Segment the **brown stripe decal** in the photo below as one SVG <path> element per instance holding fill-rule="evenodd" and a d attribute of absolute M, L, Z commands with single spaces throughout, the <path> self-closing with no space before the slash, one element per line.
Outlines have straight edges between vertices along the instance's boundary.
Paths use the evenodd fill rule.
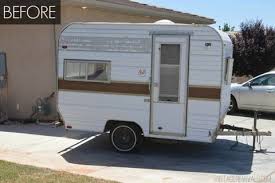
<path fill-rule="evenodd" d="M 149 87 L 148 84 L 142 84 L 120 83 L 100 83 L 90 82 L 74 81 L 58 80 L 59 88 L 65 90 L 86 91 L 102 92 L 109 93 L 120 93 L 124 94 L 143 95 L 150 95 Z M 198 87 L 193 86 L 189 87 L 189 97 L 191 98 L 208 99 L 212 99 L 219 100 L 220 98 L 221 91 L 219 88 L 215 88 L 199 87 Z"/>
<path fill-rule="evenodd" d="M 212 99 L 219 100 L 220 98 L 221 93 L 221 89 L 217 88 L 213 88 L 199 87 L 189 87 L 189 97 L 191 98 L 195 98 Z"/>
<path fill-rule="evenodd" d="M 59 80 L 58 85 L 59 83 L 59 89 L 69 90 L 88 91 L 102 92 L 111 93 L 117 93 L 130 94 L 145 95 L 149 95 L 150 93 L 148 84 L 140 84 L 120 83 L 99 83 L 91 82 L 73 81 Z"/>

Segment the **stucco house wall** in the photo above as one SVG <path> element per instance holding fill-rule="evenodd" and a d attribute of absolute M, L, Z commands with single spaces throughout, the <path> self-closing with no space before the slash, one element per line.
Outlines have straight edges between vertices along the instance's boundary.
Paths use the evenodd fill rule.
<path fill-rule="evenodd" d="M 32 107 L 35 103 L 36 99 L 40 97 L 46 97 L 56 90 L 56 47 L 59 34 L 63 27 L 72 22 L 87 22 L 85 21 L 94 22 L 154 22 L 162 18 L 153 16 L 138 15 L 128 12 L 120 12 L 120 11 L 95 7 L 88 5 L 86 9 L 79 5 L 74 4 L 72 5 L 67 4 L 62 6 L 62 25 L 0 25 L 0 51 L 6 52 L 7 56 L 8 68 L 8 115 L 10 119 L 29 119 L 32 112 Z M 55 119 L 56 115 L 55 102 L 55 97 L 52 101 L 53 110 L 52 115 L 47 118 L 49 119 Z"/>

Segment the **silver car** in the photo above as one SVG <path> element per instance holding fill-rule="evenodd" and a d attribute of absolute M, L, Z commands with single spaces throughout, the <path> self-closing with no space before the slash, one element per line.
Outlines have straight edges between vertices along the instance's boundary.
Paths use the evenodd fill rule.
<path fill-rule="evenodd" d="M 275 71 L 273 71 L 261 75 L 254 78 L 242 84 L 237 84 L 235 83 L 231 85 L 231 102 L 229 110 L 229 113 L 233 113 L 240 109 L 256 111 L 267 112 L 275 112 Z"/>

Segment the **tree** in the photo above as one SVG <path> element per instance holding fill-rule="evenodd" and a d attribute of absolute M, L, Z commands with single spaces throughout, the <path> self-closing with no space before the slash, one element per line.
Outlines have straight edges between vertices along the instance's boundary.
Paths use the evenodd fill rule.
<path fill-rule="evenodd" d="M 234 74 L 238 76 L 246 75 L 250 75 L 255 76 L 263 73 L 269 71 L 275 67 L 275 29 L 272 27 L 265 27 L 261 20 L 254 21 L 249 21 L 241 23 L 240 28 L 240 32 L 231 37 L 234 45 L 234 56 L 235 60 L 234 69 Z"/>
<path fill-rule="evenodd" d="M 228 32 L 236 30 L 235 29 L 235 28 L 233 25 L 232 27 L 227 23 L 226 22 L 223 26 L 223 27 L 222 29 L 220 25 L 219 28 L 219 30 L 221 30 L 225 32 Z"/>

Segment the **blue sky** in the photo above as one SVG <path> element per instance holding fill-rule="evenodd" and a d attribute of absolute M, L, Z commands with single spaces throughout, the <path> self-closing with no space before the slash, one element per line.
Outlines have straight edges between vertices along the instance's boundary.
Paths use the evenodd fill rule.
<path fill-rule="evenodd" d="M 234 26 L 238 29 L 239 26 L 242 21 L 254 19 L 262 19 L 264 23 L 271 26 L 275 26 L 275 0 L 134 0 L 136 1 L 148 4 L 156 5 L 157 6 L 169 8 L 177 10 L 184 12 L 196 14 L 213 18 L 215 19 L 217 23 L 214 27 L 218 27 L 226 22 L 233 26 Z"/>

